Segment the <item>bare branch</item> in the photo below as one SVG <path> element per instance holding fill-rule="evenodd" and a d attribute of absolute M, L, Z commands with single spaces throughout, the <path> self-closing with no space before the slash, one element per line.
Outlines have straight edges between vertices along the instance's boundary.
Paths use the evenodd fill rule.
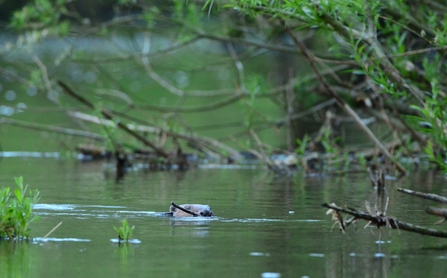
<path fill-rule="evenodd" d="M 139 125 L 127 124 L 127 127 L 131 130 L 148 133 L 162 134 L 173 137 L 185 140 L 192 144 L 192 146 L 199 145 L 207 149 L 214 151 L 218 153 L 227 152 L 230 157 L 235 160 L 238 161 L 242 160 L 242 157 L 240 153 L 227 145 L 208 137 L 192 135 L 165 130 L 163 128 L 144 125 Z M 101 125 L 110 126 L 114 126 L 115 124 L 113 121 L 99 118 L 91 115 L 79 112 L 73 112 L 69 114 L 81 120 L 90 122 Z"/>
<path fill-rule="evenodd" d="M 407 189 L 401 188 L 397 188 L 397 191 L 418 197 L 434 201 L 442 203 L 447 204 L 447 198 L 444 197 L 436 194 L 430 193 L 424 193 Z"/>
<path fill-rule="evenodd" d="M 141 135 L 132 130 L 125 124 L 121 122 L 116 122 L 116 125 L 123 130 L 132 136 L 137 139 L 145 145 L 151 148 L 159 155 L 166 158 L 169 156 L 165 151 L 158 147 L 147 139 Z M 95 109 L 95 106 L 90 102 L 88 100 L 77 94 L 64 83 L 62 81 L 58 81 L 59 86 L 63 88 L 65 92 L 84 104 L 93 110 Z M 105 109 L 100 111 L 105 118 L 109 120 L 113 120 L 113 114 L 109 111 Z"/>
<path fill-rule="evenodd" d="M 358 219 L 362 219 L 367 221 L 371 221 L 372 224 L 380 227 L 385 226 L 394 229 L 398 229 L 430 236 L 443 238 L 447 238 L 447 232 L 445 232 L 420 226 L 414 225 L 410 223 L 399 221 L 392 217 L 382 216 L 376 216 L 363 212 L 351 209 L 343 208 L 337 206 L 333 204 L 326 203 L 321 206 L 340 212 L 346 213 L 353 216 Z"/>
<path fill-rule="evenodd" d="M 283 26 L 284 26 L 287 32 L 294 42 L 296 46 L 300 49 L 312 69 L 317 76 L 320 81 L 328 92 L 336 99 L 338 105 L 348 113 L 368 136 L 373 142 L 390 160 L 394 164 L 401 174 L 405 175 L 406 173 L 405 169 L 391 154 L 372 132 L 364 123 L 355 111 L 331 88 L 314 64 L 312 59 L 307 48 L 293 33 L 283 22 Z"/>
<path fill-rule="evenodd" d="M 27 122 L 8 118 L 0 118 L 0 124 L 8 124 L 22 127 L 30 129 L 45 131 L 54 132 L 71 136 L 83 137 L 99 141 L 104 141 L 105 139 L 103 136 L 92 132 L 85 131 L 65 128 L 44 125 L 32 123 Z"/>

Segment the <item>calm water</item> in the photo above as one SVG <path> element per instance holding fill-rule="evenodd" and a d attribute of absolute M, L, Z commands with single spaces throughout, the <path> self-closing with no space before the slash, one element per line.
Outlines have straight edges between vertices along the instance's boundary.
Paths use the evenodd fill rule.
<path fill-rule="evenodd" d="M 23 175 L 27 184 L 40 190 L 42 197 L 35 209 L 41 220 L 32 224 L 33 243 L 0 242 L 0 277 L 443 277 L 447 271 L 447 240 L 430 238 L 404 232 L 382 233 L 383 244 L 378 243 L 379 233 L 363 229 L 363 222 L 356 231 L 351 227 L 344 236 L 336 229 L 330 231 L 332 224 L 321 204 L 329 201 L 363 208 L 364 200 L 375 202 L 375 195 L 366 175 L 342 177 L 308 178 L 298 175 L 290 179 L 278 179 L 261 169 L 194 169 L 185 173 L 171 172 L 145 172 L 141 170 L 128 174 L 123 181 L 115 183 L 112 171 L 100 163 L 85 163 L 69 160 L 26 158 L 2 158 L 0 162 L 0 181 L 2 186 L 13 186 L 13 176 Z M 420 172 L 403 180 L 389 183 L 387 194 L 391 197 L 388 214 L 413 223 L 431 226 L 438 219 L 424 216 L 423 211 L 428 202 L 396 193 L 394 189 L 398 186 L 421 190 L 428 190 L 447 195 L 443 178 Z M 173 219 L 157 216 L 158 212 L 167 211 L 172 200 L 178 203 L 202 203 L 211 205 L 217 217 L 213 219 Z M 117 236 L 112 226 L 118 226 L 124 217 L 135 227 L 134 238 L 140 242 L 120 247 L 111 240 Z M 45 242 L 41 238 L 60 222 L 64 222 Z"/>

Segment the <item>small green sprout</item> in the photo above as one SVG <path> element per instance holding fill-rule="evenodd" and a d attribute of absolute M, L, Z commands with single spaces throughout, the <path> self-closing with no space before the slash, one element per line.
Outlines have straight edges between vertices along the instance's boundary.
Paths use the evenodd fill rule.
<path fill-rule="evenodd" d="M 135 226 L 130 227 L 128 224 L 127 218 L 122 221 L 122 226 L 118 228 L 116 227 L 114 227 L 115 230 L 118 234 L 118 238 L 120 242 L 123 241 L 129 241 L 132 237 L 132 236 Z"/>

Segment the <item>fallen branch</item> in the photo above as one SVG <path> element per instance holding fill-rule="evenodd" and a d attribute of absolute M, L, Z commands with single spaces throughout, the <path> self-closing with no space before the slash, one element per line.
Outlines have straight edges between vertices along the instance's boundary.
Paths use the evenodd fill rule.
<path fill-rule="evenodd" d="M 154 144 L 141 135 L 130 129 L 127 125 L 119 121 L 115 123 L 119 128 L 125 131 L 132 136 L 141 142 L 145 145 L 151 148 L 160 156 L 167 158 L 168 154 L 162 149 L 158 147 Z M 95 110 L 95 106 L 85 98 L 81 96 L 76 93 L 64 83 L 58 79 L 57 83 L 62 87 L 65 92 L 73 97 L 93 110 Z M 113 115 L 109 110 L 103 109 L 99 111 L 105 118 L 109 120 L 113 120 Z"/>
<path fill-rule="evenodd" d="M 349 208 L 342 208 L 332 204 L 324 203 L 322 206 L 333 210 L 338 212 L 342 212 L 348 214 L 352 216 L 356 219 L 360 219 L 370 221 L 371 225 L 375 225 L 379 228 L 383 226 L 388 227 L 394 229 L 404 230 L 410 232 L 417 233 L 430 236 L 443 238 L 447 238 L 447 232 L 437 230 L 423 227 L 400 221 L 399 221 L 392 217 L 384 216 L 374 216 L 364 212 L 359 211 Z"/>
<path fill-rule="evenodd" d="M 191 135 L 183 133 L 169 131 L 165 130 L 160 127 L 154 127 L 143 125 L 139 125 L 127 124 L 127 127 L 132 130 L 148 133 L 163 134 L 174 137 L 182 139 L 190 143 L 194 146 L 196 144 L 204 147 L 210 150 L 215 151 L 214 149 L 222 150 L 228 153 L 231 158 L 237 161 L 243 160 L 240 153 L 227 145 L 208 137 Z M 102 119 L 95 116 L 80 112 L 70 112 L 70 115 L 84 121 L 90 122 L 101 125 L 108 126 L 114 126 L 114 122 L 109 120 Z"/>
<path fill-rule="evenodd" d="M 447 204 L 447 198 L 444 197 L 436 194 L 428 193 L 424 193 L 407 189 L 401 188 L 397 188 L 398 193 L 399 192 L 402 192 L 407 194 L 419 197 L 430 200 L 442 203 Z"/>
<path fill-rule="evenodd" d="M 37 130 L 52 132 L 63 134 L 71 136 L 85 137 L 91 139 L 99 141 L 105 141 L 105 138 L 101 135 L 91 132 L 79 130 L 50 126 L 43 125 L 7 118 L 2 117 L 0 120 L 0 124 L 7 124 L 11 125 L 18 126 L 30 129 Z"/>
<path fill-rule="evenodd" d="M 108 120 L 91 115 L 86 113 L 78 112 L 74 112 L 70 111 L 69 114 L 70 116 L 81 120 L 84 121 L 93 123 L 109 127 L 113 127 L 116 125 L 115 124 L 112 120 Z M 134 131 L 150 133 L 157 133 L 157 134 L 162 132 L 163 131 L 159 128 L 148 126 L 130 124 L 126 124 L 128 128 Z"/>

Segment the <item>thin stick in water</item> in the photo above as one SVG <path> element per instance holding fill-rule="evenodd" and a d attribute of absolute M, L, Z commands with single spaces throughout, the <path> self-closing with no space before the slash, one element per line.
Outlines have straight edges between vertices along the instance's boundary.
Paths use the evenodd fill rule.
<path fill-rule="evenodd" d="M 46 234 L 43 238 L 44 240 L 46 238 L 59 227 L 62 223 L 61 221 L 60 223 L 56 225 L 53 229 Z"/>

